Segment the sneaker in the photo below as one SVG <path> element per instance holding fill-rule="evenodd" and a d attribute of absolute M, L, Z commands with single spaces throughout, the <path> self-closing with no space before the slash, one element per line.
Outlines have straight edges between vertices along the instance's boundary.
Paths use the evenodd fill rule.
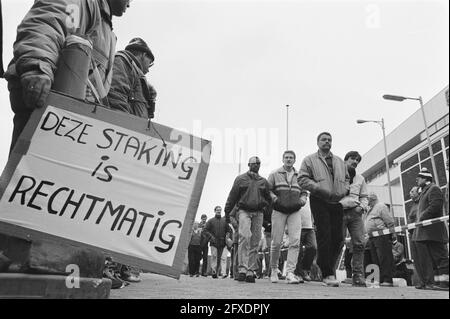
<path fill-rule="evenodd" d="M 277 271 L 273 270 L 271 273 L 270 280 L 271 283 L 277 283 L 279 278 L 278 277 Z"/>
<path fill-rule="evenodd" d="M 255 276 L 253 275 L 247 275 L 245 279 L 245 282 L 250 283 L 255 283 Z"/>
<path fill-rule="evenodd" d="M 237 276 L 237 280 L 240 282 L 242 282 L 246 281 L 246 273 L 239 273 L 238 278 Z"/>
<path fill-rule="evenodd" d="M 217 279 L 218 277 L 218 276 L 215 272 L 212 276 L 213 279 Z"/>
<path fill-rule="evenodd" d="M 362 275 L 358 274 L 354 275 L 353 274 L 352 282 L 352 286 L 355 287 L 366 287 L 366 285 L 365 280 Z"/>
<path fill-rule="evenodd" d="M 353 282 L 352 278 L 347 278 L 343 280 L 340 282 L 343 284 L 352 284 Z"/>
<path fill-rule="evenodd" d="M 340 281 L 336 280 L 335 276 L 331 275 L 326 277 L 323 279 L 323 282 L 326 286 L 331 287 L 339 287 L 339 282 Z"/>
<path fill-rule="evenodd" d="M 382 282 L 381 284 L 380 282 L 380 287 L 393 287 L 393 283 L 389 282 Z"/>
<path fill-rule="evenodd" d="M 312 279 L 309 273 L 309 272 L 304 271 L 301 275 L 304 280 L 304 281 L 308 282 L 312 281 Z"/>
<path fill-rule="evenodd" d="M 299 284 L 299 280 L 298 279 L 294 274 L 290 272 L 290 273 L 287 274 L 286 279 L 288 284 Z"/>

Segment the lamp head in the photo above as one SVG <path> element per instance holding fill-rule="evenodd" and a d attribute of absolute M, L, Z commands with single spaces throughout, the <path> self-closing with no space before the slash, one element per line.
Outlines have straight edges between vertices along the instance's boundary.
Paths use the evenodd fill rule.
<path fill-rule="evenodd" d="M 387 100 L 390 100 L 402 102 L 402 101 L 406 100 L 406 98 L 402 96 L 390 95 L 383 95 L 383 98 Z"/>
<path fill-rule="evenodd" d="M 357 120 L 357 124 L 362 124 L 367 122 L 369 121 L 363 120 Z"/>

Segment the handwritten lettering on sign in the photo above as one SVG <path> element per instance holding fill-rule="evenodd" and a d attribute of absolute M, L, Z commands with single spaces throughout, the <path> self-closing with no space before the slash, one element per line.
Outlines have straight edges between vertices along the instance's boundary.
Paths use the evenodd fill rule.
<path fill-rule="evenodd" d="M 162 140 L 129 129 L 65 110 L 49 106 L 41 117 L 26 155 L 22 157 L 2 197 L 0 204 L 0 222 L 5 222 L 66 238 L 155 263 L 171 266 L 174 260 L 202 159 L 202 150 L 189 148 L 180 143 L 164 145 Z"/>

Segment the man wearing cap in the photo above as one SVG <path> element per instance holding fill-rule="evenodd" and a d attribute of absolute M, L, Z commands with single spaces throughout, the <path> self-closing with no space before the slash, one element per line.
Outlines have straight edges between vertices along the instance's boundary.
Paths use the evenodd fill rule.
<path fill-rule="evenodd" d="M 423 263 L 424 260 L 431 259 L 435 274 L 435 284 L 431 287 L 436 290 L 448 290 L 449 286 L 449 269 L 448 252 L 446 246 L 448 242 L 448 237 L 447 230 L 444 223 L 436 223 L 430 225 L 416 228 L 411 238 L 415 244 L 416 252 L 416 258 L 418 263 Z M 419 222 L 443 216 L 443 195 L 439 187 L 432 182 L 433 178 L 431 173 L 424 166 L 419 173 L 417 179 L 417 184 L 422 190 L 419 201 L 416 220 Z M 424 278 L 426 274 L 420 273 L 419 267 L 418 272 L 420 279 Z"/>
<path fill-rule="evenodd" d="M 229 194 L 225 207 L 225 217 L 228 223 L 230 222 L 230 213 L 237 204 L 238 211 L 238 225 L 239 238 L 238 259 L 239 267 L 238 281 L 253 283 L 255 282 L 255 273 L 258 269 L 257 260 L 258 253 L 257 251 L 260 240 L 263 221 L 263 211 L 271 203 L 270 188 L 267 180 L 259 175 L 259 171 L 261 163 L 260 159 L 256 156 L 250 158 L 248 164 L 249 168 L 248 172 L 237 177 Z"/>
<path fill-rule="evenodd" d="M 156 92 L 152 86 L 147 82 L 145 75 L 149 72 L 149 68 L 153 65 L 154 57 L 146 42 L 140 38 L 133 38 L 123 51 L 117 52 L 115 56 L 111 88 L 108 95 L 109 103 L 112 109 L 118 110 L 140 117 L 148 119 L 154 118 Z"/>
<path fill-rule="evenodd" d="M 321 270 L 323 277 L 323 283 L 331 287 L 338 287 L 340 282 L 336 280 L 335 265 L 344 241 L 343 230 L 343 204 L 339 202 L 349 193 L 349 175 L 343 160 L 331 152 L 332 140 L 331 134 L 327 132 L 323 132 L 318 135 L 317 139 L 318 151 L 304 158 L 299 173 L 299 184 L 301 188 L 310 191 L 310 205 L 317 232 L 318 256 L 317 263 Z M 358 202 L 353 198 L 347 198 L 345 208 L 353 208 L 358 206 Z"/>

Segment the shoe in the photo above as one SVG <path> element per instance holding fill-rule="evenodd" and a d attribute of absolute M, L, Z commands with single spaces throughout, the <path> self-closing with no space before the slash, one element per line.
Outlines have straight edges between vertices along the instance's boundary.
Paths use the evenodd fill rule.
<path fill-rule="evenodd" d="M 339 282 L 340 281 L 336 280 L 335 276 L 331 275 L 326 277 L 323 279 L 323 282 L 326 286 L 331 287 L 339 287 Z"/>
<path fill-rule="evenodd" d="M 358 274 L 357 275 L 353 275 L 352 282 L 352 286 L 355 287 L 366 287 L 365 279 L 364 279 L 362 275 Z"/>
<path fill-rule="evenodd" d="M 273 283 L 277 283 L 279 279 L 277 272 L 274 270 L 273 270 L 270 277 L 270 282 Z"/>
<path fill-rule="evenodd" d="M 417 289 L 422 290 L 433 290 L 433 286 L 435 285 L 424 284 L 421 284 L 414 287 Z"/>
<path fill-rule="evenodd" d="M 352 278 L 347 278 L 343 280 L 340 282 L 343 284 L 352 284 L 353 282 Z"/>
<path fill-rule="evenodd" d="M 299 283 L 304 283 L 304 278 L 300 275 L 296 276 L 294 276 L 298 279 Z"/>
<path fill-rule="evenodd" d="M 297 277 L 292 273 L 288 273 L 286 277 L 287 283 L 290 284 L 299 284 L 299 281 Z"/>
<path fill-rule="evenodd" d="M 245 279 L 245 282 L 250 283 L 255 283 L 255 276 L 253 275 L 247 275 Z"/>
<path fill-rule="evenodd" d="M 389 282 L 382 282 L 381 284 L 380 282 L 380 287 L 393 287 L 393 283 Z"/>
<path fill-rule="evenodd" d="M 435 284 L 431 286 L 432 288 L 432 290 L 443 291 L 449 291 L 449 282 L 439 282 L 439 284 Z"/>
<path fill-rule="evenodd" d="M 309 273 L 305 271 L 301 274 L 301 277 L 305 280 L 303 281 L 310 282 L 312 281 L 312 279 Z"/>
<path fill-rule="evenodd" d="M 225 275 L 221 276 L 222 279 L 224 279 L 228 277 L 228 275 Z"/>
<path fill-rule="evenodd" d="M 246 281 L 246 273 L 239 273 L 238 278 L 237 276 L 237 280 L 240 282 L 242 282 Z"/>
<path fill-rule="evenodd" d="M 141 282 L 140 276 L 139 275 L 131 274 L 130 275 L 126 275 L 120 278 L 123 280 L 131 283 L 137 283 Z"/>
<path fill-rule="evenodd" d="M 195 277 L 199 277 L 200 276 L 197 272 L 197 274 L 195 274 Z"/>
<path fill-rule="evenodd" d="M 191 274 L 188 276 L 192 277 L 195 275 Z"/>
<path fill-rule="evenodd" d="M 218 277 L 218 276 L 215 272 L 212 276 L 213 279 L 217 279 Z"/>

